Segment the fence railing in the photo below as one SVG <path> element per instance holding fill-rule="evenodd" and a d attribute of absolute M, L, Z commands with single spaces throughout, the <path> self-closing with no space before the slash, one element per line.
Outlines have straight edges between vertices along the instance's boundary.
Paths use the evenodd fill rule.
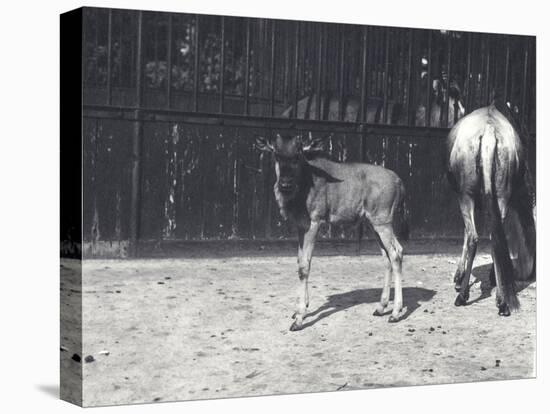
<path fill-rule="evenodd" d="M 252 150 L 252 135 L 270 133 L 282 129 L 331 135 L 332 156 L 341 160 L 378 162 L 398 171 L 409 188 L 407 204 L 414 217 L 417 235 L 457 235 L 461 227 L 455 203 L 451 206 L 441 194 L 450 195 L 441 178 L 443 137 L 461 114 L 488 104 L 497 94 L 507 102 L 527 129 L 535 131 L 535 41 L 533 37 L 264 19 L 88 8 L 84 9 L 83 60 L 85 136 L 85 179 L 90 181 L 85 198 L 94 207 L 84 219 L 84 236 L 93 243 L 103 240 L 130 240 L 130 255 L 137 255 L 139 239 L 254 238 L 287 237 L 289 230 L 279 221 L 269 188 L 273 180 L 269 161 Z M 348 231 L 328 228 L 330 237 L 352 237 Z"/>

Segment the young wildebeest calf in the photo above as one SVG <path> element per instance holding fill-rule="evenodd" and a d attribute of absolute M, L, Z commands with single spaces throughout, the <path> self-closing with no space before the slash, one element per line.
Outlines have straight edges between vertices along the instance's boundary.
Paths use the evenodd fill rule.
<path fill-rule="evenodd" d="M 372 227 L 385 257 L 388 261 L 380 303 L 373 315 L 382 316 L 389 301 L 390 289 L 390 280 L 393 273 L 395 289 L 393 310 L 389 322 L 398 321 L 403 305 L 401 281 L 402 248 L 394 233 L 394 219 L 402 219 L 403 206 L 404 188 L 402 181 L 395 173 L 380 166 L 358 163 L 340 163 L 331 161 L 322 155 L 323 147 L 323 140 L 310 140 L 304 145 L 300 137 L 283 137 L 278 134 L 273 143 L 263 138 L 257 138 L 257 148 L 274 153 L 275 159 L 276 182 L 274 186 L 275 197 L 283 217 L 292 221 L 297 227 L 299 240 L 298 255 L 298 273 L 300 282 L 295 319 L 290 329 L 292 331 L 301 329 L 309 302 L 308 287 L 311 259 L 316 237 L 321 222 L 340 223 L 359 223 L 366 219 Z M 404 220 L 400 220 L 401 227 L 405 230 Z"/>

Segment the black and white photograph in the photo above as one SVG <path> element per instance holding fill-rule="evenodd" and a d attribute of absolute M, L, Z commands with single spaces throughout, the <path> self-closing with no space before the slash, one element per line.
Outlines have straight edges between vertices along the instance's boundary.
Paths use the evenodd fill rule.
<path fill-rule="evenodd" d="M 80 405 L 94 406 L 316 392 L 527 378 L 536 376 L 536 37 L 523 35 L 86 7 L 61 15 L 61 380 L 61 398 Z M 63 71 L 81 70 L 81 85 L 63 83 Z"/>
<path fill-rule="evenodd" d="M 25 2 L 6 4 L 2 15 L 3 141 L 0 164 L 4 201 L 2 209 L 2 384 L 5 412 L 72 412 L 84 407 L 133 413 L 184 410 L 200 413 L 354 412 L 540 412 L 548 384 L 546 283 L 545 145 L 547 35 L 543 6 L 529 0 L 520 3 L 460 1 L 325 2 L 303 1 L 92 0 L 88 3 L 62 0 L 54 3 Z"/>

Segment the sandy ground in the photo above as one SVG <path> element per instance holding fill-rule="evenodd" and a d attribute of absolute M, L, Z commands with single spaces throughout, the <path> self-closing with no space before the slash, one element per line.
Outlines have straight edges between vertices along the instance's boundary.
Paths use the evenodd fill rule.
<path fill-rule="evenodd" d="M 457 308 L 453 304 L 455 296 L 452 280 L 458 254 L 406 256 L 404 264 L 404 300 L 408 310 L 403 321 L 389 325 L 388 316 L 376 317 L 372 315 L 380 294 L 383 277 L 383 262 L 380 256 L 336 256 L 314 257 L 310 279 L 310 313 L 301 332 L 289 332 L 297 283 L 296 260 L 294 256 L 203 259 L 99 260 L 84 262 L 83 275 L 83 395 L 85 406 L 307 392 L 534 377 L 536 333 L 536 291 L 534 282 L 520 291 L 521 310 L 508 318 L 498 317 L 493 292 L 487 289 L 489 255 L 482 251 L 476 258 L 470 306 Z M 80 364 L 71 360 L 71 343 L 63 343 L 62 364 Z M 61 289 L 71 290 L 70 280 Z"/>

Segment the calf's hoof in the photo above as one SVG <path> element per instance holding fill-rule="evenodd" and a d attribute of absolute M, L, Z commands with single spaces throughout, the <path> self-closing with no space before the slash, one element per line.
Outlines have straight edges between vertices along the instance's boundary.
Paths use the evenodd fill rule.
<path fill-rule="evenodd" d="M 467 303 L 469 295 L 465 294 L 459 293 L 456 298 L 455 301 L 455 306 L 465 306 Z"/>
<path fill-rule="evenodd" d="M 298 331 L 304 328 L 301 322 L 299 323 L 295 320 L 292 324 L 290 328 L 290 331 L 295 332 L 293 331 Z"/>
<path fill-rule="evenodd" d="M 391 323 L 395 323 L 399 321 L 400 319 L 400 317 L 398 316 L 394 316 L 393 314 L 389 317 L 388 322 Z"/>
<path fill-rule="evenodd" d="M 507 304 L 505 303 L 503 303 L 498 306 L 498 312 L 499 316 L 504 316 L 506 317 L 510 316 L 511 313 L 509 308 Z"/>

